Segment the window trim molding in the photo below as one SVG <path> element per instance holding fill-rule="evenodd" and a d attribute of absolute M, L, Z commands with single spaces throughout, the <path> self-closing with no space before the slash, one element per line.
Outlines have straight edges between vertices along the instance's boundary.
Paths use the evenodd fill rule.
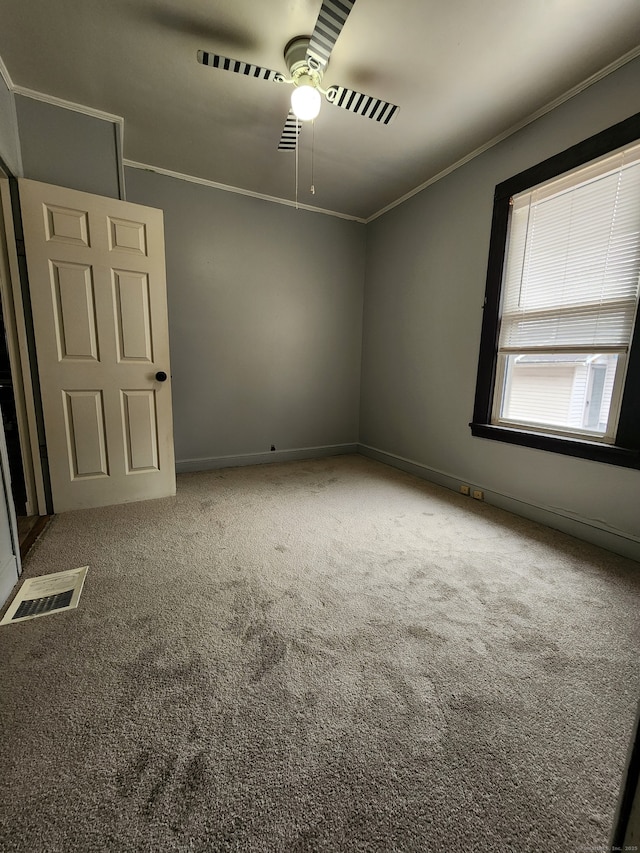
<path fill-rule="evenodd" d="M 473 419 L 469 426 L 473 436 L 504 442 L 620 466 L 640 469 L 640 310 L 637 315 L 629 355 L 624 389 L 637 388 L 637 393 L 623 393 L 618 425 L 616 446 L 575 438 L 564 438 L 549 433 L 528 431 L 491 423 L 497 360 L 497 349 L 502 283 L 510 210 L 510 198 L 514 195 L 640 139 L 640 112 L 495 186 L 492 221 Z"/>

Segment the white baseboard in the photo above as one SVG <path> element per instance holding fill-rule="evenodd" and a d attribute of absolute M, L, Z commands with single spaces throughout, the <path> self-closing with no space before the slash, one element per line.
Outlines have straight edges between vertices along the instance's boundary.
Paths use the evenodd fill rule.
<path fill-rule="evenodd" d="M 278 462 L 329 457 L 331 456 L 358 453 L 358 443 L 282 450 L 205 458 L 176 460 L 176 472 L 181 473 L 202 471 L 230 467 L 236 467 Z"/>
<path fill-rule="evenodd" d="M 458 492 L 461 484 L 465 483 L 484 492 L 485 502 L 523 517 L 530 519 L 626 557 L 640 561 L 640 539 L 608 529 L 604 526 L 592 521 L 569 515 L 507 495 L 489 490 L 482 484 L 470 482 L 422 464 L 364 444 L 358 444 L 358 453 L 412 474 L 418 477 Z"/>

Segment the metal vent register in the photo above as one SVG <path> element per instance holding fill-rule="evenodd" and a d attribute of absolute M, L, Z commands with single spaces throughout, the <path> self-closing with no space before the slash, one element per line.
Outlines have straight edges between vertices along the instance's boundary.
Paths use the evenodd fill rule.
<path fill-rule="evenodd" d="M 15 623 L 66 610 L 75 609 L 78 605 L 88 567 L 80 568 L 46 575 L 26 580 L 0 622 L 0 625 Z"/>

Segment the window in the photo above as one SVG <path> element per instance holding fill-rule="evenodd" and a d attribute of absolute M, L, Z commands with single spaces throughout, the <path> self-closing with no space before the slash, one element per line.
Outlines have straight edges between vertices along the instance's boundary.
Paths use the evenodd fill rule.
<path fill-rule="evenodd" d="M 640 335 L 638 313 L 640 270 L 640 116 L 636 116 L 496 187 L 496 191 L 474 417 L 471 427 L 474 435 L 640 468 Z"/>

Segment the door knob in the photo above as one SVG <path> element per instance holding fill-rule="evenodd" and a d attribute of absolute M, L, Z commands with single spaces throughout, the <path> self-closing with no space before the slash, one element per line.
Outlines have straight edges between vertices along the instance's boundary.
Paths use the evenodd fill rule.
<path fill-rule="evenodd" d="M 155 375 L 155 379 L 160 382 L 162 382 L 166 381 L 167 377 L 167 376 L 166 372 L 162 371 L 158 371 Z"/>

